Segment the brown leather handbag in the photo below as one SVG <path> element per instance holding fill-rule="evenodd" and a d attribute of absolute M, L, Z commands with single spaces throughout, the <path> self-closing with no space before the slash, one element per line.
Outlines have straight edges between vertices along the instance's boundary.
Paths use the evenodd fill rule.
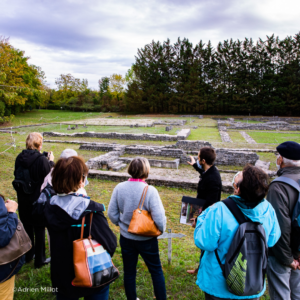
<path fill-rule="evenodd" d="M 128 232 L 132 233 L 133 234 L 148 237 L 156 237 L 162 234 L 161 233 L 161 232 L 157 227 L 152 218 L 150 213 L 146 210 L 142 210 L 146 196 L 148 188 L 148 184 L 144 189 L 137 209 L 133 211 L 133 213 L 131 221 L 128 228 Z"/>
<path fill-rule="evenodd" d="M 23 226 L 22 222 L 18 219 L 18 224 L 15 232 L 8 245 L 2 248 L 0 248 L 0 265 L 8 264 L 9 263 L 19 258 L 29 251 L 32 247 L 31 241 Z"/>

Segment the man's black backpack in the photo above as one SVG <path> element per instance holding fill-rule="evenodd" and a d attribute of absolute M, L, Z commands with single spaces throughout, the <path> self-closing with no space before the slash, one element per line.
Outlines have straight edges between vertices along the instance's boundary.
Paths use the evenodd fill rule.
<path fill-rule="evenodd" d="M 34 192 L 37 182 L 33 181 L 30 175 L 30 171 L 28 167 L 26 168 L 21 165 L 15 171 L 15 178 L 12 183 L 13 186 L 16 191 L 22 191 L 26 194 L 31 194 Z M 38 158 L 43 155 L 37 155 L 37 156 L 31 164 L 32 165 L 37 159 Z"/>
<path fill-rule="evenodd" d="M 225 277 L 228 289 L 232 293 L 239 296 L 250 296 L 259 294 L 263 290 L 268 256 L 268 249 L 266 240 L 265 231 L 262 224 L 247 219 L 232 199 L 229 198 L 222 201 L 231 212 L 240 225 L 232 241 L 226 256 L 225 264 L 222 266 L 217 250 L 215 250 L 215 254 Z"/>

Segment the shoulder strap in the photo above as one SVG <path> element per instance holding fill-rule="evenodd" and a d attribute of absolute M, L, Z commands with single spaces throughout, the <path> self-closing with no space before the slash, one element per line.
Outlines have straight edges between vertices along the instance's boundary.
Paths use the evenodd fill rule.
<path fill-rule="evenodd" d="M 240 224 L 247 222 L 248 222 L 248 218 L 247 220 L 246 218 L 235 202 L 235 201 L 229 198 L 226 199 L 222 201 L 221 202 L 225 204 L 230 211 L 238 222 Z"/>
<path fill-rule="evenodd" d="M 275 182 L 280 182 L 285 183 L 293 187 L 294 188 L 300 193 L 300 188 L 299 183 L 298 183 L 294 180 L 290 178 L 282 176 L 279 177 L 274 179 L 271 183 L 271 184 Z"/>

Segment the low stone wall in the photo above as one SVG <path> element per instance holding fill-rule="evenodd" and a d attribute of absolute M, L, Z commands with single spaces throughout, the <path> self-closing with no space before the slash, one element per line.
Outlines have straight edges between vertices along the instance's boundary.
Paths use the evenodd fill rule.
<path fill-rule="evenodd" d="M 88 132 L 68 134 L 64 133 L 52 132 L 43 132 L 43 136 L 46 137 L 46 136 L 53 137 L 89 137 L 98 138 L 113 139 L 134 140 L 138 140 L 161 141 L 170 141 L 185 140 L 190 134 L 190 129 L 183 129 L 179 131 L 177 135 L 159 134 L 146 134 L 148 133 L 140 134 L 119 133 L 113 132 L 109 133 L 99 132 Z"/>
<path fill-rule="evenodd" d="M 233 150 L 218 148 L 220 149 L 215 149 L 216 151 L 216 155 L 217 155 L 215 163 L 217 166 L 220 165 L 233 165 L 244 166 L 249 163 L 254 165 L 255 163 L 259 158 L 259 157 L 256 152 L 242 151 L 231 151 Z M 190 161 L 190 157 L 188 155 L 185 155 L 181 156 L 181 163 L 185 163 L 188 161 Z M 198 151 L 190 151 L 189 154 L 195 158 L 196 159 L 197 159 Z"/>
<path fill-rule="evenodd" d="M 118 160 L 120 155 L 122 154 L 121 152 L 117 151 L 112 151 L 102 155 L 89 159 L 86 164 L 90 169 L 101 169 L 108 168 L 108 165 Z"/>
<path fill-rule="evenodd" d="M 218 129 L 219 127 L 219 132 L 223 143 L 224 142 L 232 143 L 232 141 L 227 131 L 227 128 L 224 126 L 219 126 Z"/>
<path fill-rule="evenodd" d="M 176 179 L 165 179 L 165 177 L 160 176 L 156 176 L 150 175 L 146 181 L 149 184 L 156 186 L 162 186 L 180 188 L 191 190 L 197 190 L 198 182 L 198 178 L 191 180 L 184 179 L 180 180 Z M 87 178 L 93 178 L 101 180 L 107 180 L 116 182 L 120 182 L 127 181 L 130 176 L 126 173 L 114 172 L 106 171 L 90 170 Z M 224 181 L 222 183 L 222 191 L 225 193 L 232 193 L 233 189 L 231 183 L 232 182 Z"/>
<path fill-rule="evenodd" d="M 171 161 L 169 160 L 165 160 L 149 159 L 148 157 L 148 159 L 150 166 L 154 167 L 165 168 L 177 169 L 180 163 L 180 159 L 176 159 Z M 120 157 L 118 160 L 123 162 L 127 164 L 129 164 L 133 158 L 125 157 Z"/>
<path fill-rule="evenodd" d="M 166 125 L 181 126 L 185 125 L 187 122 L 187 120 L 160 120 L 162 121 L 157 121 L 153 122 L 153 125 Z"/>
<path fill-rule="evenodd" d="M 225 127 L 226 129 L 247 130 L 267 130 L 274 131 L 272 130 L 289 131 L 300 131 L 300 125 L 290 125 L 289 123 L 282 121 L 274 121 L 263 123 L 253 123 L 235 122 L 229 119 L 224 121 L 219 120 L 218 123 L 218 127 L 221 128 Z"/>
<path fill-rule="evenodd" d="M 176 146 L 176 147 L 185 150 L 198 150 L 203 147 L 210 147 L 212 146 L 211 143 L 204 141 L 193 141 L 185 140 L 184 140 L 177 141 Z"/>

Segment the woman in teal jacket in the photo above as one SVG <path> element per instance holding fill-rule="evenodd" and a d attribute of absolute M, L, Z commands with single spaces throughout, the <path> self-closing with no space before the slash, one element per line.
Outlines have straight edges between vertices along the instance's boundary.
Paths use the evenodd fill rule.
<path fill-rule="evenodd" d="M 196 283 L 205 293 L 205 300 L 230 299 L 257 299 L 264 294 L 265 288 L 258 294 L 253 296 L 238 296 L 229 292 L 221 269 L 214 252 L 217 249 L 222 264 L 224 264 L 226 255 L 237 230 L 239 225 L 234 217 L 227 207 L 221 201 L 206 209 L 198 218 L 194 234 L 194 238 L 196 246 L 205 251 L 201 261 Z M 248 165 L 244 169 L 235 179 L 235 195 L 230 196 L 235 202 L 244 214 L 253 221 L 261 223 L 265 230 L 268 247 L 274 246 L 278 240 L 281 234 L 275 211 L 270 203 L 264 199 L 268 188 L 268 179 L 266 174 L 261 170 L 255 167 Z"/>

